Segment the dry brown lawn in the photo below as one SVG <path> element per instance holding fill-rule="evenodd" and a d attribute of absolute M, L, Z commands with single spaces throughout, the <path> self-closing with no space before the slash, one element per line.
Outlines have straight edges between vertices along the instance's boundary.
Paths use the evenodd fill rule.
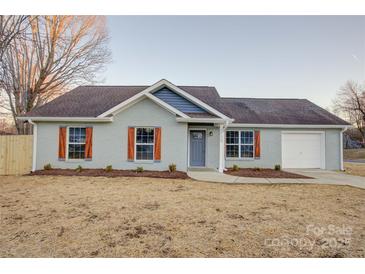
<path fill-rule="evenodd" d="M 346 186 L 269 184 L 261 185 L 233 185 L 172 179 L 83 177 L 39 176 L 7 177 L 2 176 L 0 180 L 0 203 L 1 217 L 0 240 L 0 257 L 7 257 L 365 257 L 365 190 Z M 317 233 L 305 230 L 309 227 L 314 228 Z M 327 229 L 323 234 L 319 233 L 321 229 Z"/>
<path fill-rule="evenodd" d="M 360 176 L 364 176 L 365 178 L 365 163 L 350 163 L 346 162 L 348 163 L 344 163 L 345 171 L 347 173 L 353 175 Z"/>

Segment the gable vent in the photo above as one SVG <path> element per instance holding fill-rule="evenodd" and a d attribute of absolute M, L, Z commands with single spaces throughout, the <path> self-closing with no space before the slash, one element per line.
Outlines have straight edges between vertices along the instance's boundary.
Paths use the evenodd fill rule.
<path fill-rule="evenodd" d="M 205 110 L 179 95 L 167 88 L 163 88 L 152 94 L 155 96 L 166 103 L 185 113 L 207 113 Z"/>

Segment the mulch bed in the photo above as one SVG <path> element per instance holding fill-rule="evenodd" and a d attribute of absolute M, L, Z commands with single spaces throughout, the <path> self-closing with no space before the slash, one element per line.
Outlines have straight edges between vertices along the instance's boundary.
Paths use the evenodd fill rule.
<path fill-rule="evenodd" d="M 52 169 L 50 170 L 40 170 L 30 173 L 31 176 L 36 175 L 43 175 L 78 176 L 106 177 L 146 177 L 155 178 L 178 179 L 185 179 L 189 178 L 185 172 L 177 171 L 173 172 L 167 171 L 149 171 L 137 172 L 133 170 L 113 170 L 108 172 L 103 169 L 84 169 L 81 171 L 76 171 L 72 169 Z"/>
<path fill-rule="evenodd" d="M 268 178 L 288 178 L 307 179 L 313 179 L 313 178 L 301 175 L 280 170 L 277 170 L 265 168 L 256 169 L 258 168 L 242 168 L 237 171 L 233 171 L 232 169 L 228 169 L 225 173 L 230 175 L 242 177 L 247 177 Z"/>

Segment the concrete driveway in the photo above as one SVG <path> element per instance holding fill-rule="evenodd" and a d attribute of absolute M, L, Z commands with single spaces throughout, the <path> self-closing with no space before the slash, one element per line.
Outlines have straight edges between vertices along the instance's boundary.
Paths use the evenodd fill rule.
<path fill-rule="evenodd" d="M 345 159 L 344 162 L 353 163 L 365 163 L 365 159 Z"/>
<path fill-rule="evenodd" d="M 323 184 L 346 185 L 357 187 L 365 189 L 365 177 L 355 176 L 346 174 L 341 172 L 324 170 L 314 169 L 288 169 L 287 171 L 294 173 L 301 174 L 305 176 L 311 177 L 314 179 L 293 179 L 271 178 L 263 178 L 241 177 L 234 176 L 220 173 L 216 171 L 210 170 L 204 171 L 200 170 L 188 171 L 188 176 L 194 179 L 201 181 L 215 182 L 230 183 L 304 183 Z"/>

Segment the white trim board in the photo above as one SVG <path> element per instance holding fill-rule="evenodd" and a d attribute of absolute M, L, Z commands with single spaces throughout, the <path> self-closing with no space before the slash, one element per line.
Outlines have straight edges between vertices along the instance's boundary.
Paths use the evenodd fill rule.
<path fill-rule="evenodd" d="M 113 121 L 113 117 L 105 117 L 101 118 L 95 117 L 19 117 L 16 119 L 21 120 L 26 120 L 36 122 L 111 122 Z"/>
<path fill-rule="evenodd" d="M 343 157 L 344 159 L 343 151 L 344 153 L 343 148 L 343 134 L 346 129 L 344 129 L 339 133 L 340 135 L 340 168 L 343 172 L 344 170 L 344 160 Z"/>
<path fill-rule="evenodd" d="M 315 128 L 321 129 L 328 128 L 339 129 L 350 128 L 353 126 L 349 125 L 316 125 L 296 124 L 251 124 L 237 123 L 233 123 L 228 126 L 228 128 L 242 127 L 243 128 L 249 127 L 247 128 L 283 128 L 294 129 L 299 128 L 312 129 L 310 128 L 317 129 Z"/>
<path fill-rule="evenodd" d="M 183 97 L 193 103 L 199 106 L 209 112 L 223 119 L 227 120 L 231 120 L 231 119 L 212 107 L 186 92 L 164 79 L 163 79 L 126 100 L 103 113 L 97 117 L 105 117 L 109 115 L 117 113 L 125 107 L 130 104 L 142 97 L 152 93 L 162 88 L 166 87 L 170 89 Z"/>
<path fill-rule="evenodd" d="M 32 160 L 32 172 L 36 171 L 36 165 L 37 145 L 37 138 L 38 140 L 37 133 L 37 124 L 35 123 L 31 120 L 29 120 L 29 123 L 33 125 L 33 143 Z"/>
<path fill-rule="evenodd" d="M 220 124 L 224 124 L 228 121 L 223 119 L 217 118 L 183 118 L 177 117 L 176 120 L 177 122 L 188 123 L 205 123 Z"/>

